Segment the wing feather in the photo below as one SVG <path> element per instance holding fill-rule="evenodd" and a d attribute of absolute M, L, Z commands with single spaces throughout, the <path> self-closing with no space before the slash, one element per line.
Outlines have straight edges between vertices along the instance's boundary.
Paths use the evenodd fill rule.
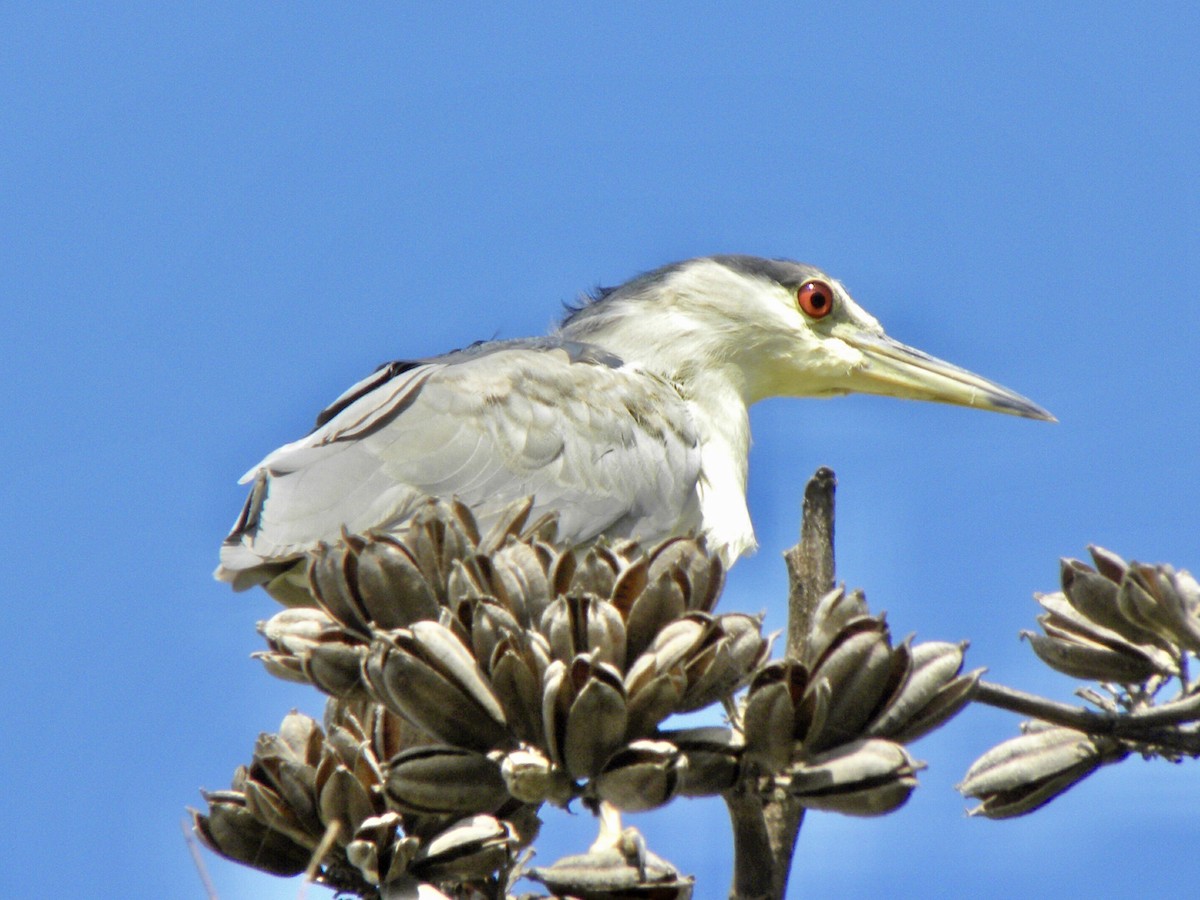
<path fill-rule="evenodd" d="M 336 539 L 342 530 L 385 529 L 404 520 L 427 496 L 458 497 L 475 510 L 483 529 L 512 501 L 533 495 L 533 517 L 553 510 L 560 513 L 560 538 L 577 543 L 605 534 L 651 539 L 698 527 L 699 440 L 685 402 L 669 383 L 586 346 L 551 347 L 500 343 L 416 364 L 404 363 L 380 370 L 343 394 L 309 435 L 274 451 L 242 479 L 255 482 L 247 504 L 224 545 L 218 577 L 244 587 L 277 573 L 281 564 L 301 556 L 319 541 Z"/>

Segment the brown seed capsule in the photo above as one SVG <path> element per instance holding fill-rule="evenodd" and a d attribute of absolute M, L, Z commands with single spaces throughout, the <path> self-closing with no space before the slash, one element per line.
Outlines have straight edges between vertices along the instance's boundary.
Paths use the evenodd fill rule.
<path fill-rule="evenodd" d="M 632 812 L 653 809 L 666 803 L 675 795 L 687 763 L 676 747 L 665 741 L 638 740 L 630 743 L 613 754 L 593 781 L 597 797 L 619 809 Z"/>
<path fill-rule="evenodd" d="M 485 754 L 449 745 L 425 745 L 404 750 L 385 765 L 385 793 L 390 804 L 403 812 L 458 815 L 493 812 L 510 799 L 497 762 Z"/>
<path fill-rule="evenodd" d="M 923 766 L 915 762 L 900 744 L 875 738 L 853 742 L 815 756 L 790 769 L 789 794 L 806 807 L 858 816 L 882 815 L 904 804 L 917 784 L 916 773 Z"/>
<path fill-rule="evenodd" d="M 958 790 L 965 795 L 983 801 L 969 813 L 994 818 L 1007 818 L 1032 812 L 1081 781 L 1101 766 L 1124 758 L 1129 753 L 1115 742 L 1061 727 L 1038 728 L 992 748 L 972 764 Z"/>
<path fill-rule="evenodd" d="M 503 821 L 487 815 L 479 815 L 459 821 L 443 831 L 423 848 L 411 864 L 411 871 L 419 877 L 433 882 L 450 881 L 469 881 L 486 878 L 510 863 L 517 846 L 517 839 L 511 827 Z"/>
<path fill-rule="evenodd" d="M 603 848 L 579 855 L 564 857 L 549 867 L 532 868 L 528 876 L 543 884 L 557 896 L 577 898 L 581 900 L 630 900 L 643 897 L 655 900 L 690 900 L 695 879 L 681 875 L 675 867 L 656 855 L 644 849 L 636 856 L 623 852 L 621 848 Z"/>
<path fill-rule="evenodd" d="M 617 747 L 624 743 L 627 723 L 626 694 L 619 673 L 607 663 L 596 663 L 586 654 L 578 657 L 568 666 L 556 659 L 547 669 L 544 688 L 543 723 L 551 759 L 575 779 L 594 776 Z"/>
<path fill-rule="evenodd" d="M 502 708 L 468 650 L 452 632 L 437 622 L 417 622 L 409 629 L 401 629 L 376 637 L 366 664 L 366 676 L 373 692 L 387 707 L 432 735 L 446 742 L 485 751 L 510 742 Z"/>
<path fill-rule="evenodd" d="M 203 843 L 215 852 L 229 859 L 281 876 L 294 876 L 306 870 L 311 856 L 310 849 L 269 828 L 245 809 L 244 802 L 236 802 L 229 796 L 230 791 L 205 795 L 210 811 L 205 815 L 192 810 L 194 831 Z"/>

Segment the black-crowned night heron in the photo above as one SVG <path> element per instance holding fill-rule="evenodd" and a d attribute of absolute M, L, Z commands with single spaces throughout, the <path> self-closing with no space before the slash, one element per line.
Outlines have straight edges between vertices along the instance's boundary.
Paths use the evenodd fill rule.
<path fill-rule="evenodd" d="M 556 332 L 545 338 L 487 342 L 441 356 L 386 365 L 335 400 L 306 437 L 275 450 L 241 479 L 253 485 L 244 509 L 223 546 L 217 576 L 239 589 L 265 582 L 274 594 L 300 587 L 297 563 L 320 541 L 401 523 L 427 498 L 456 496 L 475 511 L 482 527 L 516 500 L 533 495 L 534 513 L 559 512 L 559 540 L 581 544 L 602 535 L 650 540 L 683 533 L 702 533 L 728 564 L 756 543 L 745 499 L 750 404 L 770 396 L 819 397 L 856 392 L 957 404 L 1043 420 L 1054 419 L 1045 409 L 991 381 L 891 340 L 835 279 L 806 264 L 730 254 L 668 265 L 596 296 L 568 315 Z"/>

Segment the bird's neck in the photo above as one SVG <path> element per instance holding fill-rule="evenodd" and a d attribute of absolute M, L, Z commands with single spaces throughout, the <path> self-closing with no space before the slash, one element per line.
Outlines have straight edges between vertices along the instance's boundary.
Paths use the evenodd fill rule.
<path fill-rule="evenodd" d="M 599 315 L 565 326 L 562 336 L 595 344 L 621 358 L 626 365 L 647 371 L 673 384 L 687 404 L 701 439 L 701 470 L 697 487 L 702 531 L 727 564 L 757 546 L 745 498 L 750 440 L 748 406 L 755 398 L 737 358 L 737 341 L 726 334 L 713 333 L 704 323 L 677 311 L 662 311 L 657 307 L 630 307 L 625 314 Z"/>
<path fill-rule="evenodd" d="M 746 500 L 746 492 L 750 435 L 747 402 L 728 377 L 715 372 L 698 374 L 677 386 L 692 412 L 701 440 L 701 468 L 697 488 L 702 520 L 702 528 L 710 545 L 719 550 L 725 564 L 729 564 L 744 553 L 754 549 L 756 542 Z"/>

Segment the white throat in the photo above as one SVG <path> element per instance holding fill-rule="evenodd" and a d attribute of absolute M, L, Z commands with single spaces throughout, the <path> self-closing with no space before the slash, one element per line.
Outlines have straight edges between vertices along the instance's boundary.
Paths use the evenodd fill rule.
<path fill-rule="evenodd" d="M 688 404 L 701 435 L 701 470 L 697 488 L 701 513 L 701 528 L 711 546 L 718 549 L 726 565 L 757 546 L 746 500 L 746 490 L 750 436 L 747 404 L 732 382 L 720 373 L 706 373 L 678 386 Z"/>

